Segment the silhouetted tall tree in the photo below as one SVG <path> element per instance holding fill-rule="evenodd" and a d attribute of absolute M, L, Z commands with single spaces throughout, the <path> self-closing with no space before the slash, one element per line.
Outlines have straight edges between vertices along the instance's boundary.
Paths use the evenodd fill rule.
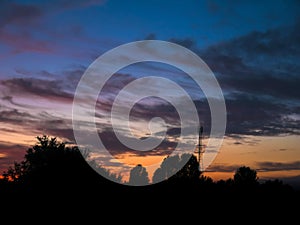
<path fill-rule="evenodd" d="M 133 168 L 130 172 L 129 184 L 135 185 L 138 186 L 145 185 L 149 184 L 149 181 L 148 172 L 147 172 L 145 167 L 144 167 L 140 164 L 137 165 L 137 166 Z"/>

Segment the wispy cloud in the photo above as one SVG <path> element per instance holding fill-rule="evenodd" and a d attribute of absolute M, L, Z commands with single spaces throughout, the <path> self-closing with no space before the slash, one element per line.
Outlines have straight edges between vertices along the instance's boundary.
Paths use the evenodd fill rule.
<path fill-rule="evenodd" d="M 11 78 L 13 79 L 4 80 L 0 81 L 0 85 L 4 86 L 7 90 L 8 93 L 16 95 L 35 95 L 37 96 L 46 98 L 50 100 L 52 99 L 54 100 L 71 102 L 73 98 L 72 94 L 65 91 L 61 85 L 61 82 L 57 80 L 46 80 L 34 78 Z"/>
<path fill-rule="evenodd" d="M 17 124 L 19 124 L 26 121 L 30 121 L 32 117 L 29 113 L 25 112 L 21 112 L 16 109 L 12 109 L 14 110 L 6 110 L 0 111 L 0 121 L 4 123 Z"/>
<path fill-rule="evenodd" d="M 259 171 L 264 172 L 275 171 L 279 171 L 296 170 L 300 170 L 300 161 L 286 162 L 280 162 L 267 161 L 263 162 L 257 162 L 258 170 Z"/>
<path fill-rule="evenodd" d="M 102 5 L 107 1 L 103 0 L 77 0 L 73 1 L 63 0 L 56 0 L 49 2 L 26 3 L 21 3 L 5 0 L 1 1 L 0 16 L 0 26 L 11 25 L 33 25 L 37 23 L 38 19 L 44 16 L 48 13 L 64 10 L 69 10 L 94 6 L 98 6 Z"/>
<path fill-rule="evenodd" d="M 73 130 L 71 129 L 72 123 L 70 119 L 60 117 L 51 115 L 45 112 L 38 113 L 38 114 L 34 113 L 30 113 L 24 110 L 22 111 L 16 109 L 6 110 L 0 111 L 0 119 L 2 123 L 6 128 L 0 129 L 2 132 L 9 133 L 18 134 L 22 135 L 25 129 L 26 131 L 26 135 L 32 134 L 32 139 L 36 134 L 39 135 L 45 134 L 48 135 L 56 136 L 65 140 L 74 141 Z"/>
<path fill-rule="evenodd" d="M 38 18 L 39 18 L 43 15 L 43 11 L 41 7 L 31 4 L 22 4 L 10 1 L 5 0 L 1 1 L 0 14 L 0 28 L 9 24 L 22 25 L 35 24 Z"/>
<path fill-rule="evenodd" d="M 171 153 L 176 147 L 178 142 L 165 139 L 162 140 L 161 144 L 154 149 L 153 150 L 145 151 L 139 151 L 131 149 L 127 147 L 123 144 L 120 141 L 112 130 L 107 129 L 106 131 L 103 131 L 98 134 L 107 150 L 113 155 L 117 157 L 124 154 L 138 156 L 146 156 L 157 155 L 155 156 L 163 155 L 167 155 Z"/>
<path fill-rule="evenodd" d="M 231 173 L 236 171 L 236 170 L 242 166 L 246 166 L 242 164 L 224 164 L 220 163 L 218 164 L 214 163 L 216 164 L 211 164 L 206 170 L 205 172 L 231 172 Z"/>
<path fill-rule="evenodd" d="M 0 141 L 0 170 L 1 172 L 8 169 L 9 167 L 13 165 L 14 162 L 21 162 L 24 158 L 25 153 L 28 148 L 28 146 L 12 143 L 8 142 Z"/>
<path fill-rule="evenodd" d="M 49 2 L 33 2 L 35 3 L 10 1 L 5 0 L 1 1 L 0 14 L 0 37 L 1 45 L 5 47 L 6 51 L 3 52 L 3 57 L 23 53 L 51 54 L 62 54 L 74 57 L 86 57 L 90 54 L 85 51 L 74 51 L 72 41 L 77 40 L 82 44 L 87 41 L 89 43 L 93 42 L 99 44 L 99 41 L 91 39 L 84 34 L 83 26 L 77 22 L 70 22 L 62 29 L 58 26 L 48 25 L 49 18 L 55 19 L 59 15 L 67 12 L 71 10 L 75 10 L 86 9 L 90 7 L 95 7 L 103 5 L 106 1 L 104 0 L 94 0 L 82 1 L 84 0 L 68 1 L 65 0 L 61 1 L 57 0 Z"/>

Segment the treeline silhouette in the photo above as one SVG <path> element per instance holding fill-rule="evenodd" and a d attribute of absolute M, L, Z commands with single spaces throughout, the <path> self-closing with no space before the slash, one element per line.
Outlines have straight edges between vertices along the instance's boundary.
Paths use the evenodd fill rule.
<path fill-rule="evenodd" d="M 237 199 L 246 199 L 251 200 L 255 196 L 273 197 L 279 199 L 282 195 L 284 199 L 294 199 L 295 196 L 299 197 L 299 192 L 295 190 L 289 185 L 277 179 L 260 182 L 256 171 L 247 166 L 243 166 L 237 169 L 233 177 L 226 180 L 221 180 L 215 181 L 211 178 L 202 174 L 199 170 L 199 165 L 197 159 L 194 155 L 187 154 L 171 156 L 164 159 L 159 167 L 155 172 L 153 176 L 153 184 L 149 183 L 148 171 L 140 164 L 139 164 L 131 170 L 128 183 L 119 184 L 123 177 L 110 172 L 94 163 L 93 169 L 86 161 L 85 157 L 80 151 L 77 146 L 68 146 L 64 143 L 57 140 L 57 138 L 44 135 L 37 137 L 37 143 L 26 151 L 23 162 L 16 162 L 3 173 L 0 182 L 0 192 L 1 196 L 21 196 L 49 198 L 50 196 L 76 198 L 97 198 L 102 199 L 103 196 L 112 196 L 115 198 L 129 199 L 133 196 L 138 196 L 150 199 L 154 196 L 170 200 L 179 199 L 187 201 L 187 199 L 193 199 L 193 201 L 208 199 L 212 197 L 227 198 L 237 197 Z M 101 170 L 101 173 L 105 176 L 100 176 L 97 170 Z M 177 173 L 178 165 L 181 169 Z M 133 187 L 131 184 L 138 185 Z M 155 182 L 162 180 L 162 182 Z"/>

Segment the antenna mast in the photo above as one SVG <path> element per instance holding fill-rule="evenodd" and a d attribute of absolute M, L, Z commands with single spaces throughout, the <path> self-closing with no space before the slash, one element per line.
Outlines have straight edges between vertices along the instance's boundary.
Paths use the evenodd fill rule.
<path fill-rule="evenodd" d="M 199 129 L 199 133 L 198 140 L 197 149 L 196 147 L 195 153 L 199 154 L 198 155 L 199 171 L 201 172 L 203 169 L 203 156 L 204 150 L 202 142 L 203 129 L 202 125 Z"/>

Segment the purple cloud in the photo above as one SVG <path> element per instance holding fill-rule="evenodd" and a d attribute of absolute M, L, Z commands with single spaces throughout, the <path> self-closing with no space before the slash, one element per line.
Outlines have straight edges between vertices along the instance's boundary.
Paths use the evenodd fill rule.
<path fill-rule="evenodd" d="M 12 166 L 14 162 L 21 162 L 24 158 L 26 151 L 28 148 L 28 146 L 26 146 L 18 144 L 8 142 L 0 141 L 0 174 L 2 174 L 2 172 L 7 170 L 10 166 Z"/>
<path fill-rule="evenodd" d="M 65 91 L 64 91 L 60 81 L 56 80 L 45 80 L 34 78 L 11 78 L 13 79 L 9 79 L 0 81 L 0 84 L 5 87 L 8 91 L 10 93 L 15 95 L 18 94 L 23 96 L 26 95 L 34 95 L 42 97 L 49 99 L 62 101 L 71 102 L 73 98 L 72 94 Z"/>

